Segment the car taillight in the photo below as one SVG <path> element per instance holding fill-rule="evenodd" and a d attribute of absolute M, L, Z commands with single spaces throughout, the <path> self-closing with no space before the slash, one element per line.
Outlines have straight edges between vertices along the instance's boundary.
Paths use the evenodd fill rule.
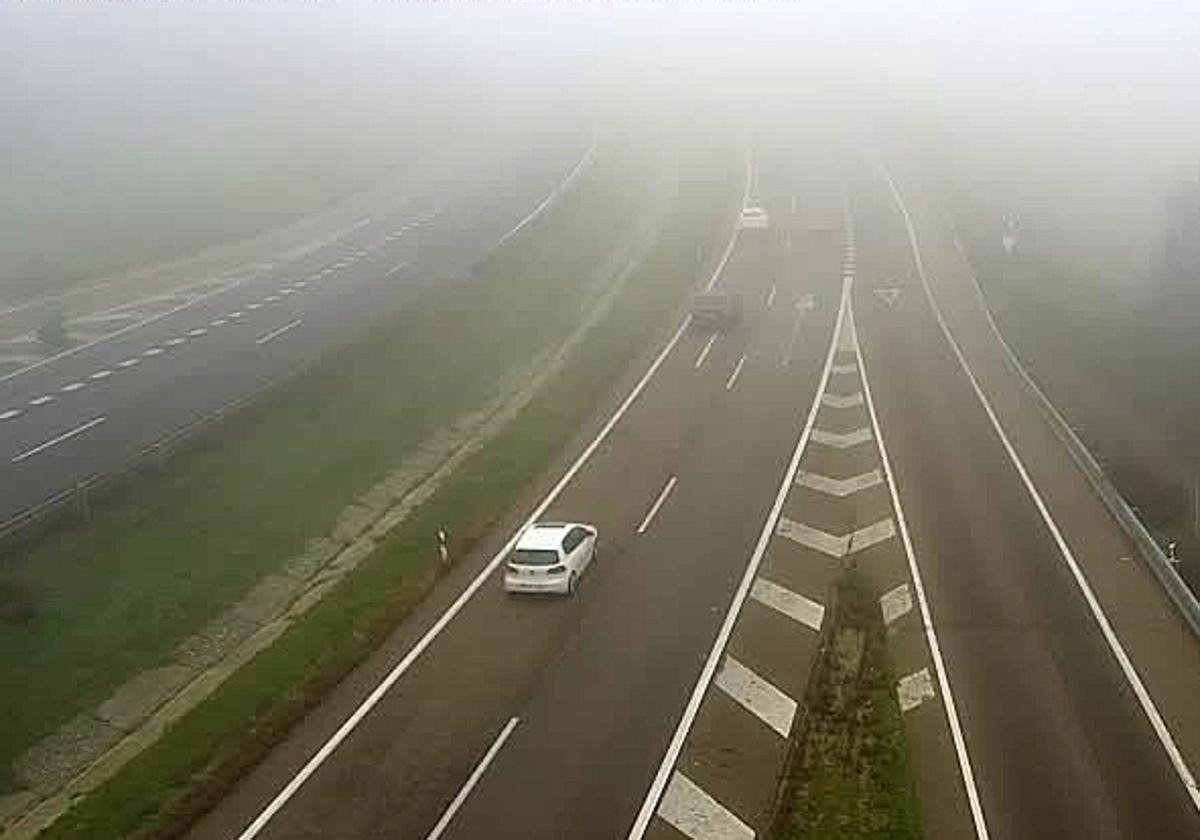
<path fill-rule="evenodd" d="M 547 574 L 559 574 L 567 571 L 564 565 L 559 564 L 552 567 L 547 570 Z"/>
<path fill-rule="evenodd" d="M 515 575 L 520 575 L 520 568 L 514 565 L 510 565 L 506 568 L 508 568 L 509 573 Z"/>

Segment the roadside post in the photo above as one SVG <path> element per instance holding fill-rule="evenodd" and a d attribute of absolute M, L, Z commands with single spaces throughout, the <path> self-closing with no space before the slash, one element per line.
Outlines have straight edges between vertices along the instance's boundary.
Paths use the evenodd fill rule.
<path fill-rule="evenodd" d="M 439 527 L 437 534 L 439 555 L 441 564 L 444 566 L 448 565 L 448 540 L 446 531 Z"/>

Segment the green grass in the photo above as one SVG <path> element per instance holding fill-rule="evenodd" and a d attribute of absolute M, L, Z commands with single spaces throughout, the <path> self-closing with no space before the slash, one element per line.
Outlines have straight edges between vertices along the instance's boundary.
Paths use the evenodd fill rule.
<path fill-rule="evenodd" d="M 651 173 L 627 154 L 612 153 L 597 162 L 595 171 L 545 220 L 491 256 L 476 274 L 431 293 L 344 352 L 300 376 L 172 460 L 165 473 L 140 475 L 96 503 L 93 521 L 85 526 L 64 521 L 7 551 L 0 564 L 0 597 L 21 602 L 2 611 L 10 618 L 0 626 L 0 685 L 23 687 L 9 696 L 0 735 L 0 774 L 27 747 L 78 712 L 96 705 L 133 672 L 166 663 L 176 645 L 246 592 L 260 576 L 300 551 L 307 539 L 329 533 L 338 512 L 422 442 L 454 418 L 484 402 L 507 369 L 525 363 L 543 347 L 564 337 L 578 320 L 580 289 L 637 218 Z"/>
<path fill-rule="evenodd" d="M 839 655 L 840 644 L 832 644 L 810 690 L 809 720 L 792 773 L 776 840 L 918 840 L 921 836 L 919 801 L 908 773 L 904 726 L 892 688 L 884 631 L 874 600 L 855 573 L 849 571 L 838 585 L 832 638 L 844 641 L 854 638 L 861 639 L 861 658 Z"/>
<path fill-rule="evenodd" d="M 730 222 L 729 211 L 737 191 L 738 165 L 729 153 L 681 162 L 681 186 L 662 237 L 606 314 L 560 372 L 505 430 L 474 455 L 301 623 L 224 684 L 213 697 L 186 716 L 153 746 L 59 821 L 47 837 L 169 836 L 217 798 L 356 662 L 360 661 L 437 578 L 436 563 L 428 537 L 440 525 L 458 538 L 453 555 L 462 556 L 480 534 L 510 511 L 515 498 L 541 473 L 597 405 L 598 396 L 610 388 L 661 326 L 664 316 L 713 259 Z"/>

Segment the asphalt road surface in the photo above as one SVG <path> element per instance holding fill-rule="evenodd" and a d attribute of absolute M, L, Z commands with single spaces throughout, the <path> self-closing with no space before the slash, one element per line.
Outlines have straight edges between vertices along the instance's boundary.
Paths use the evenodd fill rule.
<path fill-rule="evenodd" d="M 963 262 L 940 216 L 915 199 L 905 212 L 882 176 L 856 162 L 840 168 L 816 159 L 795 168 L 764 159 L 757 178 L 775 230 L 742 234 L 717 281 L 746 301 L 746 323 L 728 336 L 667 332 L 662 355 L 646 357 L 556 466 L 474 555 L 463 559 L 431 597 L 192 832 L 196 838 L 265 837 L 625 838 L 649 790 L 771 507 L 817 387 L 841 291 L 841 231 L 826 222 L 842 216 L 842 173 L 858 237 L 853 305 L 861 351 L 958 710 L 957 733 L 981 803 L 980 837 L 1200 837 L 1199 796 L 1183 782 L 1200 757 L 1200 650 L 1019 386 L 988 331 Z M 509 599 L 493 574 L 467 599 L 462 594 L 560 475 L 591 451 L 546 512 L 546 518 L 588 520 L 600 528 L 599 556 L 572 600 Z M 426 644 L 365 715 L 343 724 L 422 638 Z M 953 759 L 921 793 L 967 783 Z M 619 404 L 622 412 L 593 451 L 586 447 Z M 924 259 L 916 261 L 904 214 L 909 213 Z"/>
<path fill-rule="evenodd" d="M 247 276 L 225 279 L 218 289 L 67 353 L 0 379 L 0 525 L 89 478 L 115 471 L 144 449 L 231 402 L 242 399 L 350 342 L 384 314 L 408 303 L 420 289 L 466 269 L 535 209 L 584 156 L 588 139 L 580 134 L 558 144 L 495 155 L 488 170 L 479 167 L 433 183 L 417 183 L 315 250 Z M 6 317 L 26 317 L 24 309 Z"/>

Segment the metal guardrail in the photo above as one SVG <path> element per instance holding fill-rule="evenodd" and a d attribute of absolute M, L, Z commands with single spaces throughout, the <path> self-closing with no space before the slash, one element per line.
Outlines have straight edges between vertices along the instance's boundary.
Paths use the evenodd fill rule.
<path fill-rule="evenodd" d="M 990 327 L 1001 343 L 1010 367 L 1021 377 L 1035 398 L 1035 402 L 1054 433 L 1063 443 L 1106 507 L 1124 531 L 1195 635 L 1200 640 L 1200 600 L 1183 579 L 1136 513 L 1107 476 L 1098 462 L 1065 419 L 1026 370 L 1006 340 L 996 323 L 970 259 L 962 245 L 956 226 L 951 222 L 957 249 L 969 267 L 972 284 Z"/>
<path fill-rule="evenodd" d="M 141 469 L 161 462 L 177 447 L 203 430 L 215 426 L 237 412 L 248 407 L 269 391 L 300 375 L 319 363 L 315 361 L 294 368 L 256 388 L 247 394 L 238 397 L 178 428 L 139 450 L 126 462 L 110 472 L 90 476 L 35 505 L 21 511 L 0 524 L 0 541 L 11 538 L 24 529 L 46 519 L 74 503 L 86 509 L 92 493 Z M 589 147 L 568 174 L 535 209 L 487 251 L 490 255 L 534 221 L 553 209 L 590 168 L 596 157 L 597 140 L 594 135 Z"/>

